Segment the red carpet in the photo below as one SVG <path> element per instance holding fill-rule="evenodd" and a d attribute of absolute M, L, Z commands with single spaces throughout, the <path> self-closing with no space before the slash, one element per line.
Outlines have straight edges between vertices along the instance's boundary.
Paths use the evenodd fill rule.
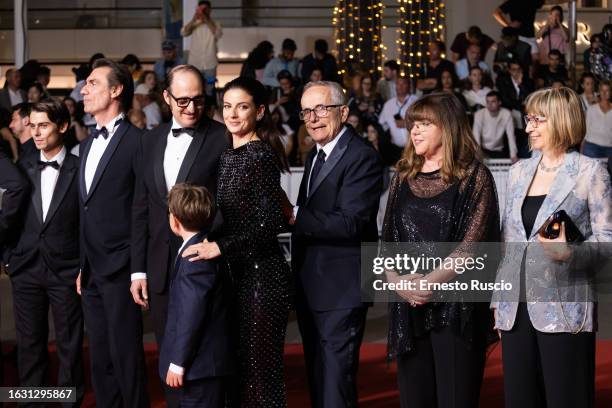
<path fill-rule="evenodd" d="M 385 358 L 386 345 L 382 344 L 367 344 L 362 347 L 358 382 L 361 407 L 368 408 L 385 408 L 398 407 L 398 394 L 396 384 L 395 367 L 387 365 Z M 303 365 L 302 346 L 298 344 L 286 345 L 286 367 L 289 404 L 291 408 L 300 408 L 308 406 L 305 371 Z M 501 347 L 493 348 L 488 358 L 481 398 L 481 408 L 503 407 L 503 389 L 501 355 Z M 612 341 L 597 341 L 597 371 L 596 375 L 597 391 L 596 395 L 597 407 L 612 407 Z M 156 346 L 148 343 L 145 347 L 149 374 L 149 390 L 153 407 L 164 407 L 157 368 Z M 4 344 L 5 356 L 5 386 L 16 386 L 16 372 L 12 363 L 7 360 L 6 353 L 12 349 L 12 345 Z M 91 385 L 88 384 L 84 407 L 95 407 Z M 52 372 L 55 368 L 57 363 L 54 346 L 50 346 Z"/>

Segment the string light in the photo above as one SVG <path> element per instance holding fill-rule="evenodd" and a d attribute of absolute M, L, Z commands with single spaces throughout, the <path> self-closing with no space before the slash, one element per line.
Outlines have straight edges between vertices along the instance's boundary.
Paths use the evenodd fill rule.
<path fill-rule="evenodd" d="M 428 44 L 433 41 L 443 39 L 443 29 L 445 22 L 445 4 L 436 0 L 398 0 L 398 24 L 396 46 L 398 58 L 397 62 L 400 66 L 400 75 L 418 79 L 421 66 L 425 66 L 428 55 Z"/>
<path fill-rule="evenodd" d="M 384 5 L 382 1 L 366 0 L 338 0 L 333 11 L 332 21 L 339 65 L 339 74 L 343 75 L 357 70 L 361 70 L 377 76 L 382 69 L 381 65 L 384 58 L 385 47 L 382 43 L 382 19 L 384 11 Z"/>

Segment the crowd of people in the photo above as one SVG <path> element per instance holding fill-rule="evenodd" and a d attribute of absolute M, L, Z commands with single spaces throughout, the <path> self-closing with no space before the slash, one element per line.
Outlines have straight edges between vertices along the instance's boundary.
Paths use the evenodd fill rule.
<path fill-rule="evenodd" d="M 565 224 L 557 238 L 542 235 L 547 219 L 564 210 L 588 243 L 612 243 L 612 188 L 607 170 L 596 158 L 612 156 L 611 84 L 601 71 L 601 55 L 612 46 L 612 25 L 592 41 L 579 85 L 570 83 L 565 65 L 568 38 L 561 7 L 552 7 L 547 24 L 536 32 L 532 22 L 541 2 L 506 1 L 494 14 L 503 27 L 492 70 L 483 60 L 495 42 L 475 26 L 455 37 L 447 60 L 444 41 L 428 44 L 428 59 L 415 81 L 408 78 L 395 61 L 384 62 L 381 78 L 357 70 L 343 79 L 325 40 L 316 40 L 313 53 L 298 60 L 295 40 L 285 39 L 277 58 L 271 42 L 263 41 L 249 54 L 238 77 L 216 90 L 216 43 L 223 29 L 211 16 L 211 2 L 203 1 L 181 32 L 197 45 L 185 63 L 172 40 L 162 42 L 162 58 L 148 72 L 133 53 L 116 62 L 97 53 L 75 70 L 76 88 L 60 98 L 49 91 L 50 70 L 34 61 L 6 72 L 6 84 L 0 95 L 3 143 L 0 153 L 0 243 L 4 268 L 11 278 L 17 340 L 17 362 L 20 386 L 46 386 L 49 309 L 54 323 L 59 361 L 57 385 L 76 387 L 77 407 L 84 397 L 83 338 L 87 329 L 92 384 L 98 406 L 148 407 L 141 307 L 150 310 L 159 351 L 159 373 L 169 406 L 283 407 L 287 405 L 283 361 L 284 342 L 289 310 L 295 309 L 302 339 L 312 407 L 358 406 L 356 378 L 368 307 L 361 295 L 361 243 L 379 241 L 378 210 L 382 192 L 390 189 L 382 227 L 382 242 L 525 243 L 518 262 L 501 263 L 499 277 L 521 289 L 517 299 L 496 292 L 492 303 L 434 302 L 430 290 L 400 288 L 389 306 L 388 357 L 397 362 L 401 407 L 477 407 L 488 346 L 502 338 L 506 407 L 591 407 L 594 399 L 596 304 L 590 300 L 570 301 L 557 297 L 533 298 L 534 281 L 558 285 L 548 271 L 568 271 L 578 258 L 597 261 L 609 248 L 568 245 Z M 444 283 L 457 278 L 456 270 L 442 267 L 407 276 L 390 269 L 384 274 L 389 282 Z M 503 214 L 499 210 L 494 180 L 483 159 L 512 159 Z M 305 168 L 296 204 L 290 202 L 280 184 L 280 176 L 294 165 Z M 287 263 L 276 238 L 282 232 L 292 232 L 291 266 Z M 384 167 L 391 165 L 397 170 L 390 181 Z"/>

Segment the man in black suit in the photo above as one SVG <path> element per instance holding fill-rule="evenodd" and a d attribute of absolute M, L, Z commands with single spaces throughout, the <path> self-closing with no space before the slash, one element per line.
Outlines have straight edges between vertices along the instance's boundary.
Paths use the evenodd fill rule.
<path fill-rule="evenodd" d="M 14 136 L 19 141 L 19 158 L 22 158 L 32 153 L 38 153 L 31 134 L 29 119 L 32 104 L 25 102 L 15 105 L 13 108 L 11 119 L 9 126 Z"/>
<path fill-rule="evenodd" d="M 312 82 L 306 85 L 301 101 L 302 109 L 300 115 L 305 122 L 307 131 L 316 143 L 307 160 L 294 213 L 295 227 L 292 238 L 292 266 L 297 278 L 296 306 L 299 326 L 303 341 L 312 407 L 357 407 L 356 377 L 359 359 L 359 350 L 363 336 L 367 309 L 361 298 L 360 273 L 361 242 L 375 242 L 378 238 L 376 218 L 382 187 L 383 169 L 377 152 L 370 146 L 365 144 L 352 128 L 343 126 L 349 114 L 342 88 L 334 82 Z"/>
<path fill-rule="evenodd" d="M 6 71 L 5 78 L 5 86 L 0 92 L 0 106 L 10 112 L 13 106 L 28 101 L 26 92 L 20 88 L 21 84 L 21 74 L 19 70 L 12 68 Z"/>
<path fill-rule="evenodd" d="M 27 182 L 18 169 L 13 163 L 10 157 L 0 150 L 0 260 L 5 264 L 3 260 L 3 246 L 12 239 L 15 239 L 14 227 L 18 222 L 20 210 L 29 190 Z M 0 384 L 3 384 L 3 367 L 2 346 L 0 342 Z"/>
<path fill-rule="evenodd" d="M 177 183 L 185 182 L 204 187 L 212 193 L 216 192 L 218 166 L 221 153 L 229 147 L 225 126 L 204 116 L 204 81 L 199 70 L 191 65 L 179 65 L 168 73 L 169 88 L 164 91 L 164 97 L 174 116 L 170 123 L 163 124 L 145 134 L 142 141 L 142 177 L 138 180 L 133 224 L 135 233 L 132 245 L 133 266 L 131 292 L 136 303 L 144 307 L 150 303 L 157 342 L 161 346 L 167 318 L 169 285 L 173 271 L 173 260 L 182 242 L 171 232 L 168 220 L 168 191 Z M 178 406 L 178 395 L 167 388 L 166 399 L 170 406 Z"/>
<path fill-rule="evenodd" d="M 26 180 L 10 158 L 4 152 L 0 150 L 0 248 L 9 241 L 14 238 L 14 226 L 18 223 L 21 206 L 29 191 L 29 187 Z"/>
<path fill-rule="evenodd" d="M 97 124 L 92 136 L 82 143 L 79 177 L 81 232 L 81 272 L 77 286 L 81 293 L 85 322 L 87 329 L 92 370 L 92 382 L 96 396 L 97 405 L 103 407 L 148 407 L 142 334 L 142 317 L 140 307 L 135 305 L 130 294 L 130 274 L 134 270 L 130 263 L 131 258 L 132 218 L 135 185 L 140 166 L 138 158 L 142 133 L 125 119 L 125 112 L 131 105 L 133 94 L 133 81 L 127 68 L 107 59 L 98 59 L 82 90 L 85 111 L 93 115 Z"/>
<path fill-rule="evenodd" d="M 528 144 L 528 137 L 524 130 L 522 119 L 524 112 L 526 99 L 531 93 L 535 91 L 535 83 L 526 75 L 522 66 L 517 60 L 510 60 L 508 63 L 508 73 L 500 74 L 497 79 L 496 84 L 501 96 L 502 106 L 511 110 L 515 125 L 515 132 L 519 158 L 528 158 L 530 155 Z"/>
<path fill-rule="evenodd" d="M 76 387 L 76 406 L 80 405 L 84 392 L 84 381 L 82 361 L 83 322 L 80 298 L 74 289 L 79 270 L 79 251 L 78 158 L 69 153 L 62 142 L 70 123 L 70 115 L 66 107 L 60 102 L 50 101 L 34 105 L 31 112 L 30 123 L 36 147 L 40 152 L 20 160 L 20 165 L 27 176 L 31 186 L 30 200 L 26 201 L 24 219 L 20 226 L 19 238 L 11 245 L 6 258 L 7 267 L 12 284 L 18 355 L 19 386 L 38 387 L 47 386 L 48 350 L 48 314 L 50 305 L 54 323 L 59 364 L 57 386 L 66 387 Z"/>

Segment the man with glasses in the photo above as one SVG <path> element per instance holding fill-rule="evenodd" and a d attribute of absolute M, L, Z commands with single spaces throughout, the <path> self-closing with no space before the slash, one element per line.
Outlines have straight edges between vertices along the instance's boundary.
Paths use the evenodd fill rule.
<path fill-rule="evenodd" d="M 179 65 L 168 73 L 168 87 L 164 92 L 164 99 L 170 107 L 173 117 L 170 123 L 160 125 L 143 136 L 142 151 L 142 178 L 137 179 L 134 218 L 135 233 L 132 244 L 133 269 L 131 290 L 134 301 L 144 307 L 151 307 L 156 338 L 161 349 L 168 311 L 169 284 L 174 264 L 174 259 L 183 241 L 172 233 L 169 225 L 167 196 L 170 189 L 177 183 L 187 182 L 197 186 L 203 186 L 214 195 L 217 187 L 217 172 L 220 156 L 229 146 L 225 126 L 205 116 L 205 84 L 200 71 L 192 65 Z M 178 407 L 180 394 L 165 386 L 167 403 L 171 407 Z"/>
<path fill-rule="evenodd" d="M 301 101 L 302 109 L 300 115 L 309 134 L 316 144 L 307 158 L 296 207 L 294 207 L 295 227 L 292 236 L 292 267 L 296 277 L 296 307 L 305 355 L 311 402 L 312 407 L 357 407 L 356 377 L 359 360 L 359 350 L 363 337 L 367 308 L 361 297 L 360 278 L 361 242 L 375 242 L 378 238 L 376 219 L 381 192 L 383 170 L 378 153 L 350 128 L 345 125 L 349 112 L 342 87 L 334 82 L 309 82 L 305 87 Z"/>

